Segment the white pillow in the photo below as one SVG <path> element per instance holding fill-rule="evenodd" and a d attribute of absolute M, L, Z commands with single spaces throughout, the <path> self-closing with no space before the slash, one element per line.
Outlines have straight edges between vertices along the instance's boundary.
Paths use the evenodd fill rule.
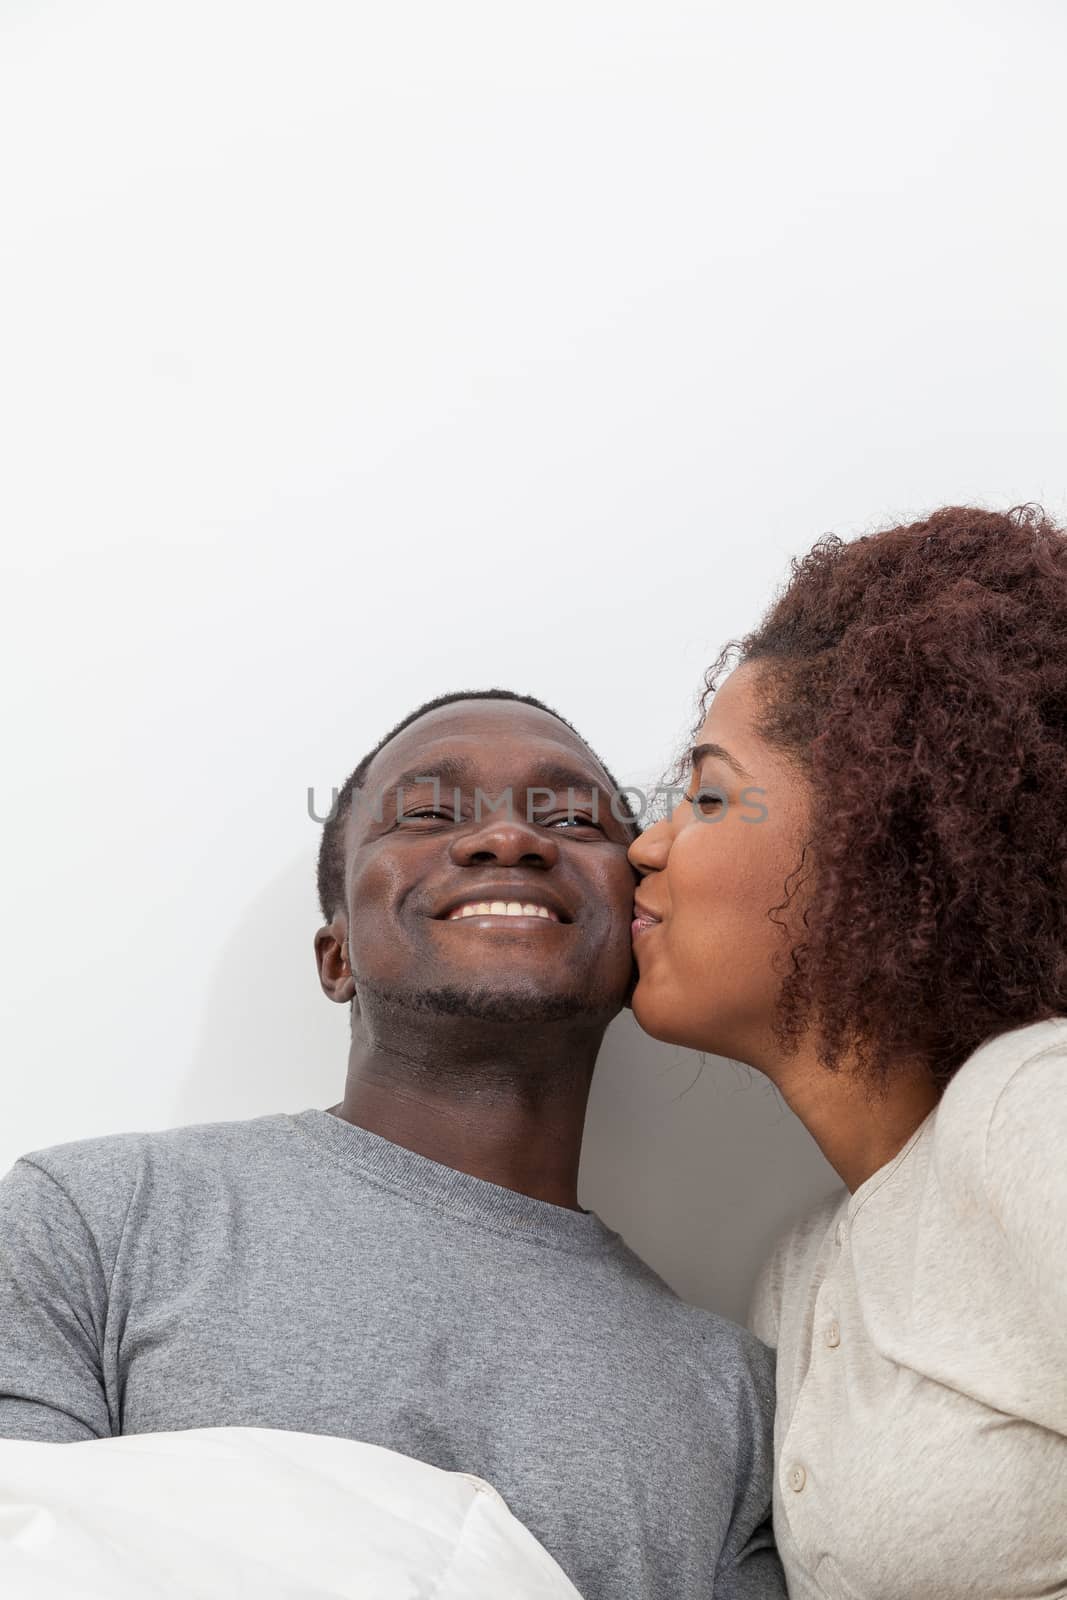
<path fill-rule="evenodd" d="M 333 1437 L 259 1428 L 218 1428 L 61 1444 L 0 1440 L 0 1594 L 18 1600 L 284 1600 L 503 1600 L 580 1600 L 577 1589 L 491 1486 L 473 1475 L 444 1471 L 382 1447 Z"/>

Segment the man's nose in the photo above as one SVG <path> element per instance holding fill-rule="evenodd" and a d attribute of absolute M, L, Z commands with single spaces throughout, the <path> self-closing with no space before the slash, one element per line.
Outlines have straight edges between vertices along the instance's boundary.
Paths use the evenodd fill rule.
<path fill-rule="evenodd" d="M 672 842 L 672 831 L 670 819 L 664 819 L 647 828 L 630 846 L 628 856 L 631 865 L 642 875 L 664 869 Z"/>
<path fill-rule="evenodd" d="M 458 831 L 450 847 L 451 858 L 460 866 L 498 864 L 504 866 L 525 866 L 545 871 L 555 865 L 559 858 L 558 844 L 554 838 L 542 828 L 519 817 L 488 817 L 474 829 Z"/>

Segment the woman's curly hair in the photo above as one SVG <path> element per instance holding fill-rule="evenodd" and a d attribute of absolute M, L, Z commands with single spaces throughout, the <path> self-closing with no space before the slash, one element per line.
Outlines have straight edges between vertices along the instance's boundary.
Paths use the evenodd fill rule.
<path fill-rule="evenodd" d="M 1034 506 L 1003 513 L 967 507 L 945 507 L 923 520 L 845 542 L 829 534 L 790 566 L 792 576 L 756 630 L 727 644 L 705 677 L 704 710 L 731 653 L 763 665 L 756 679 L 761 736 L 792 759 L 809 783 L 812 803 L 805 850 L 772 920 L 805 888 L 803 934 L 796 926 L 775 1029 L 788 1050 L 813 1018 L 820 1061 L 833 1070 L 847 1051 L 861 1070 L 882 1081 L 895 1062 L 920 1054 L 944 1082 L 983 1040 L 1000 1032 L 1067 1012 L 1067 535 Z"/>

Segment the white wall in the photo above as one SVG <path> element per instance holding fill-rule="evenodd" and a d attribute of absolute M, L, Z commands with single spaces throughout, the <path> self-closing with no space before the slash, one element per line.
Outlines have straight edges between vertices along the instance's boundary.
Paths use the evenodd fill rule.
<path fill-rule="evenodd" d="M 825 528 L 851 533 L 949 501 L 1067 503 L 1062 78 L 1067 14 L 1057 2 L 725 4 L 658 0 L 302 4 L 7 0 L 0 12 L 0 406 L 4 735 L 3 1168 L 22 1150 L 101 1132 L 333 1103 L 344 1079 L 347 1014 L 320 997 L 313 963 L 315 827 L 304 808 L 309 784 L 325 795 L 384 730 L 422 698 L 457 687 L 503 684 L 557 703 L 625 778 L 657 772 L 686 726 L 701 672 L 723 639 L 752 624 L 788 565 Z M 697 1058 L 648 1044 L 625 1018 L 615 1026 L 596 1084 L 583 1191 L 686 1294 L 739 1315 L 758 1256 L 782 1221 L 833 1182 L 814 1148 L 762 1082 L 730 1064 Z"/>

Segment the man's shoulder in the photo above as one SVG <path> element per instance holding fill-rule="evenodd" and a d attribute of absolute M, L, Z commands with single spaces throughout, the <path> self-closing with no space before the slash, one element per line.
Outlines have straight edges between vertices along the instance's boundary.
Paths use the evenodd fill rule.
<path fill-rule="evenodd" d="M 746 1328 L 718 1313 L 683 1300 L 651 1266 L 627 1246 L 622 1245 L 620 1260 L 632 1280 L 639 1284 L 648 1302 L 650 1324 L 654 1326 L 664 1354 L 669 1350 L 672 1360 L 688 1360 L 699 1369 L 704 1378 L 711 1377 L 719 1386 L 733 1379 L 751 1381 L 762 1387 L 769 1382 L 773 1388 L 773 1355 L 761 1339 Z"/>
<path fill-rule="evenodd" d="M 761 1400 L 773 1399 L 774 1377 L 774 1355 L 765 1342 L 748 1328 L 712 1311 L 687 1305 L 689 1332 L 696 1360 L 710 1372 L 746 1385 L 754 1384 Z"/>
<path fill-rule="evenodd" d="M 736 1447 L 748 1453 L 769 1450 L 774 1417 L 776 1376 L 774 1352 L 751 1331 L 715 1312 L 691 1305 L 683 1305 L 680 1319 L 685 1336 L 663 1365 L 664 1377 L 675 1393 L 689 1394 L 694 1418 L 702 1418 L 702 1427 L 710 1428 L 719 1440 L 732 1439 Z M 688 1368 L 688 1381 L 682 1376 Z"/>
<path fill-rule="evenodd" d="M 282 1113 L 248 1119 L 189 1124 L 163 1129 L 126 1131 L 94 1136 L 33 1149 L 21 1155 L 8 1175 L 8 1182 L 26 1181 L 31 1173 L 51 1182 L 77 1206 L 99 1200 L 112 1207 L 118 1194 L 129 1191 L 140 1181 L 187 1175 L 209 1166 L 215 1169 L 229 1161 L 240 1160 L 271 1137 L 283 1132 L 291 1120 Z"/>

